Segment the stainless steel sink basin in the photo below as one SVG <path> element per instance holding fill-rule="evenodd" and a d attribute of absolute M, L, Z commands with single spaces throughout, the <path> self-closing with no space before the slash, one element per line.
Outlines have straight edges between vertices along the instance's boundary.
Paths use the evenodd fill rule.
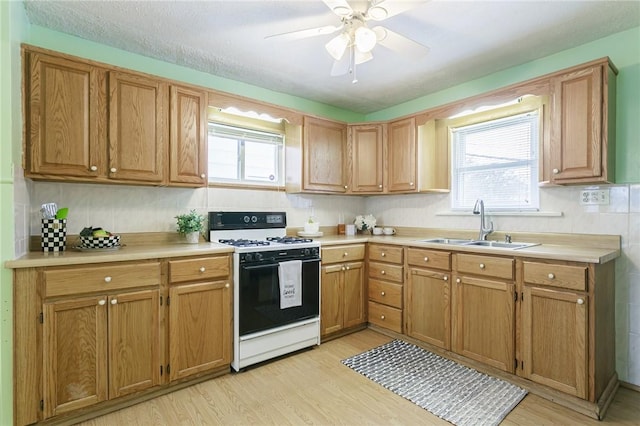
<path fill-rule="evenodd" d="M 510 242 L 488 241 L 473 241 L 464 245 L 471 246 L 489 247 L 498 248 L 506 248 L 515 250 L 518 249 L 539 245 L 538 243 L 526 243 L 514 242 L 508 243 Z"/>
<path fill-rule="evenodd" d="M 484 247 L 499 248 L 510 249 L 515 250 L 529 247 L 539 245 L 539 243 L 508 242 L 477 240 L 461 239 L 439 238 L 432 238 L 430 239 L 420 240 L 420 242 L 442 244 L 446 244 L 464 246 Z"/>

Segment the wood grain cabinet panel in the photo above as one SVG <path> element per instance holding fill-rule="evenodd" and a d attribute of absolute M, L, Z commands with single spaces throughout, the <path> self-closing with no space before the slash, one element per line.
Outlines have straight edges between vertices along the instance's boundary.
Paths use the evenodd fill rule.
<path fill-rule="evenodd" d="M 409 265 L 423 268 L 447 270 L 451 270 L 451 253 L 442 251 L 414 248 L 407 248 L 407 261 Z"/>
<path fill-rule="evenodd" d="M 322 250 L 322 260 L 323 264 L 331 264 L 339 262 L 348 262 L 358 260 L 363 260 L 365 255 L 365 244 L 352 244 L 350 245 L 323 247 Z"/>
<path fill-rule="evenodd" d="M 368 312 L 369 318 L 369 322 L 383 328 L 391 330 L 397 333 L 402 333 L 402 310 L 394 307 L 369 301 Z"/>
<path fill-rule="evenodd" d="M 343 193 L 348 190 L 347 159 L 347 129 L 346 124 L 305 116 L 303 122 L 303 190 L 312 192 Z"/>
<path fill-rule="evenodd" d="M 231 260 L 229 256 L 213 256 L 211 257 L 203 257 L 192 259 L 173 260 L 169 261 L 169 270 L 170 282 L 175 283 L 198 280 L 227 279 L 231 273 Z"/>
<path fill-rule="evenodd" d="M 147 182 L 159 184 L 165 180 L 167 167 L 168 137 L 168 92 L 167 83 L 140 75 L 111 71 L 109 77 L 110 98 L 109 103 L 109 178 L 118 180 Z"/>
<path fill-rule="evenodd" d="M 170 183 L 188 186 L 205 186 L 207 182 L 207 120 L 206 116 L 207 110 L 207 91 L 192 89 L 187 87 L 172 85 L 170 91 L 170 163 L 169 167 Z"/>
<path fill-rule="evenodd" d="M 398 264 L 402 264 L 403 260 L 404 248 L 400 246 L 388 246 L 375 244 L 369 245 L 369 260 Z"/>
<path fill-rule="evenodd" d="M 451 309 L 450 305 L 451 299 L 451 291 L 450 274 L 445 272 L 428 270 L 411 267 L 405 284 L 407 296 L 406 319 L 406 331 L 409 336 L 448 350 L 451 348 Z"/>
<path fill-rule="evenodd" d="M 523 276 L 524 282 L 534 284 L 571 289 L 579 291 L 585 291 L 587 286 L 587 274 L 588 269 L 585 264 L 581 266 L 563 265 L 549 263 L 533 262 L 523 261 Z"/>
<path fill-rule="evenodd" d="M 107 117 L 106 100 L 106 73 L 98 67 L 64 58 L 33 52 L 25 52 L 23 56 L 25 64 L 25 126 L 27 130 L 25 156 L 25 175 L 32 178 L 78 178 L 93 180 L 107 175 L 106 147 L 107 139 L 106 123 Z"/>
<path fill-rule="evenodd" d="M 383 146 L 384 136 L 383 138 L 384 126 L 381 124 L 369 124 L 365 125 L 352 125 L 348 126 L 348 137 L 350 150 L 351 178 L 351 185 L 350 192 L 357 193 L 372 193 L 383 192 Z"/>
<path fill-rule="evenodd" d="M 387 146 L 385 151 L 387 168 L 387 183 L 386 187 L 388 192 L 413 192 L 417 191 L 417 157 L 416 122 L 415 117 L 411 117 L 403 120 L 392 122 L 388 124 L 388 131 Z"/>

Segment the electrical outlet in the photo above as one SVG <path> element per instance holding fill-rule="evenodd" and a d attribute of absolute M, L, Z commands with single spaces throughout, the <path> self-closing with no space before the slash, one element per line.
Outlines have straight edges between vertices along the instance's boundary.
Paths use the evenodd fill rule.
<path fill-rule="evenodd" d="M 580 190 L 580 205 L 609 205 L 609 189 L 597 189 L 593 190 Z"/>

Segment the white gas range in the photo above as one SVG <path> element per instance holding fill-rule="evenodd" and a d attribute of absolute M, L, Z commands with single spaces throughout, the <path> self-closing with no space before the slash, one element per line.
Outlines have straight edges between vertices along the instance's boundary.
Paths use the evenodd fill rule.
<path fill-rule="evenodd" d="M 301 349 L 320 344 L 320 244 L 309 238 L 286 237 L 286 212 L 209 212 L 210 241 L 232 245 L 235 249 L 233 256 L 234 264 L 234 358 L 231 366 L 237 371 L 247 366 Z M 283 305 L 282 300 L 289 293 L 284 293 L 282 273 L 286 273 L 287 284 L 295 283 L 290 289 L 298 298 L 296 303 Z"/>

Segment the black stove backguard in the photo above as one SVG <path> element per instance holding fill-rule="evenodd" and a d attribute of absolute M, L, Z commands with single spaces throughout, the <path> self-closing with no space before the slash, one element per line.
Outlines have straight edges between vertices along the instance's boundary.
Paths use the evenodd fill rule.
<path fill-rule="evenodd" d="M 209 231 L 235 230 L 260 229 L 286 228 L 286 212 L 209 212 Z"/>

